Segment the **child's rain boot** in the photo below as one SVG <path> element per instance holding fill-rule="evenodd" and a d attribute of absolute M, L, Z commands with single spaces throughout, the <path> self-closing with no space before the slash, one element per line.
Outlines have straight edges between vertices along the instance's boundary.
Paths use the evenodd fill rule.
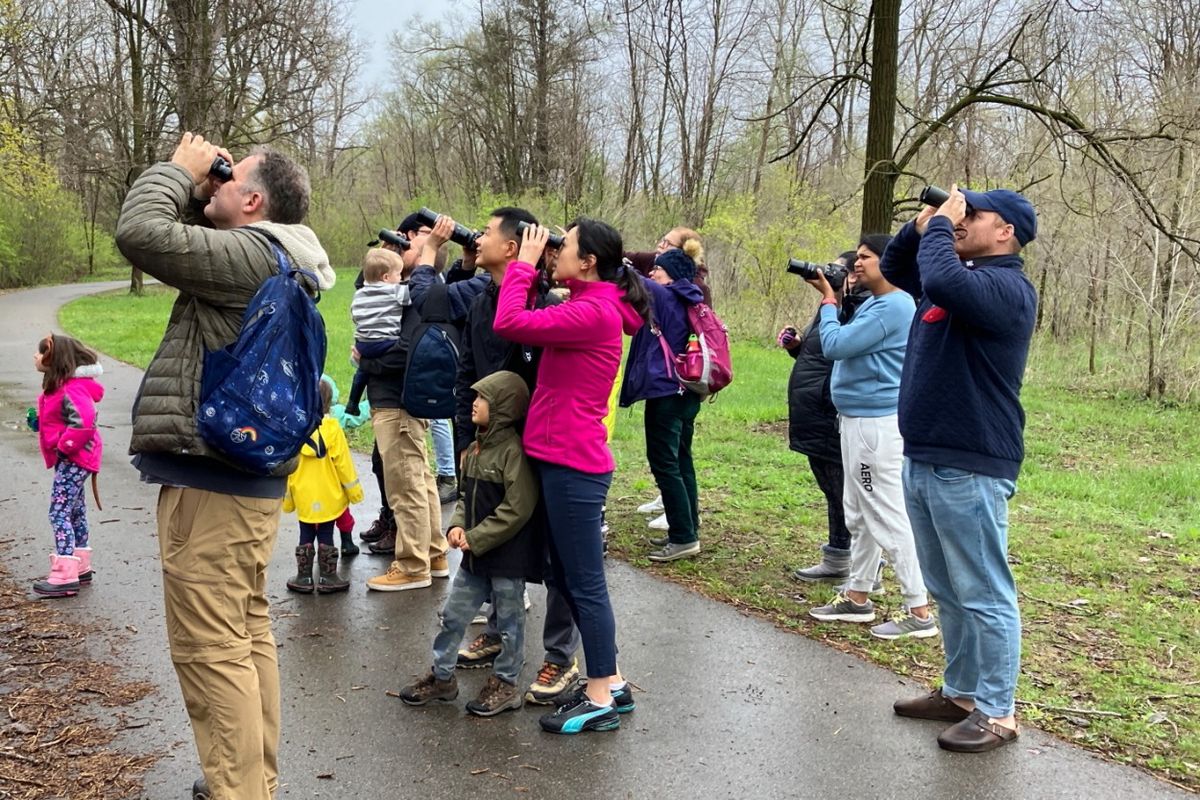
<path fill-rule="evenodd" d="M 55 554 L 50 554 L 51 570 L 46 580 L 37 582 L 33 585 L 34 592 L 47 597 L 63 597 L 76 595 L 80 588 L 79 578 L 80 566 L 80 558 L 76 556 L 62 556 Z"/>
<path fill-rule="evenodd" d="M 337 571 L 338 563 L 338 548 L 334 545 L 318 544 L 318 558 L 319 578 L 317 588 L 317 593 L 331 593 L 345 591 L 349 586 L 349 581 L 340 578 Z"/>
<path fill-rule="evenodd" d="M 287 589 L 302 593 L 313 593 L 314 589 L 313 571 L 314 561 L 314 547 L 312 543 L 297 546 L 295 553 L 297 565 L 297 575 L 287 581 Z"/>

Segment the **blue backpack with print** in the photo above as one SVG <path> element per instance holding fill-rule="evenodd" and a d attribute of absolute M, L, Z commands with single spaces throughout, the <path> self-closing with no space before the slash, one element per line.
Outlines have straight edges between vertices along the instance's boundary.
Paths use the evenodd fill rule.
<path fill-rule="evenodd" d="M 300 283 L 302 274 L 317 285 L 316 275 L 294 267 L 278 242 L 271 238 L 279 272 L 263 283 L 244 312 L 241 330 L 235 342 L 225 348 L 205 354 L 197 419 L 198 430 L 203 440 L 238 468 L 260 476 L 271 476 L 280 465 L 296 456 L 320 425 L 324 414 L 318 389 L 325 362 L 327 344 L 324 323 L 314 300 Z"/>

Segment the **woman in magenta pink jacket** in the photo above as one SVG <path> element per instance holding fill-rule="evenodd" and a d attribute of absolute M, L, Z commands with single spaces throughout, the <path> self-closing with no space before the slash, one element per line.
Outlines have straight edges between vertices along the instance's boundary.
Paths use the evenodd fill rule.
<path fill-rule="evenodd" d="M 43 374 L 43 392 L 38 399 L 36 426 L 39 434 L 39 444 L 47 467 L 55 469 L 49 515 L 56 539 L 56 552 L 50 555 L 51 569 L 48 578 L 33 585 L 36 593 L 53 597 L 71 596 L 78 592 L 81 582 L 91 581 L 91 552 L 86 514 L 85 489 L 87 478 L 99 472 L 102 458 L 102 440 L 96 425 L 96 405 L 104 396 L 103 388 L 95 379 L 103 372 L 95 353 L 71 337 L 51 335 L 40 341 L 34 360 L 35 368 Z"/>
<path fill-rule="evenodd" d="M 493 328 L 497 334 L 515 342 L 543 348 L 523 438 L 525 452 L 536 464 L 546 502 L 554 578 L 569 603 L 583 642 L 588 679 L 586 688 L 539 722 L 545 731 L 568 734 L 619 728 L 619 713 L 634 710 L 633 694 L 617 670 L 615 624 L 604 573 L 600 515 L 615 466 L 603 421 L 622 356 L 622 334 L 634 334 L 649 318 L 649 298 L 638 274 L 624 265 L 621 234 L 603 222 L 582 218 L 571 224 L 554 266 L 553 279 L 569 288 L 570 300 L 555 306 L 532 308 L 536 264 L 545 248 L 548 232 L 539 226 L 527 230 L 517 259 L 505 272 Z"/>

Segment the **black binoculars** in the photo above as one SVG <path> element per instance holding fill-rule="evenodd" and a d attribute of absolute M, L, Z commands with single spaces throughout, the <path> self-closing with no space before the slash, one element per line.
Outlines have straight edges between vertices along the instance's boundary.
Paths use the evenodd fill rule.
<path fill-rule="evenodd" d="M 561 235 L 550 233 L 547 242 L 547 246 L 555 248 L 561 248 L 565 238 Z M 529 223 L 521 221 L 517 223 L 516 234 L 518 246 L 523 239 L 525 231 L 530 227 Z"/>
<path fill-rule="evenodd" d="M 471 230 L 460 224 L 456 223 L 453 231 L 449 237 L 451 241 L 467 250 L 476 250 L 476 241 L 481 234 Z M 417 218 L 421 224 L 433 227 L 440 214 L 426 207 L 422 207 L 417 213 Z"/>
<path fill-rule="evenodd" d="M 224 182 L 232 180 L 233 176 L 233 168 L 229 161 L 219 155 L 213 161 L 208 174 L 212 177 Z"/>
<path fill-rule="evenodd" d="M 939 208 L 943 204 L 949 199 L 950 195 L 948 191 L 932 185 L 928 185 L 922 191 L 919 196 L 919 201 L 924 204 L 935 208 Z M 972 208 L 968 202 L 967 209 L 968 214 L 972 213 Z"/>
<path fill-rule="evenodd" d="M 398 247 L 402 252 L 407 250 L 411 247 L 411 243 L 408 238 L 395 231 L 382 228 L 379 232 L 379 241 L 388 244 Z"/>

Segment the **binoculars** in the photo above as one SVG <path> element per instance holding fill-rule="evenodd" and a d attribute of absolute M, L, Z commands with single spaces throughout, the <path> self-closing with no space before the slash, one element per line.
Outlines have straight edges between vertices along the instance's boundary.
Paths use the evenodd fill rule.
<path fill-rule="evenodd" d="M 547 241 L 547 245 L 556 248 L 561 248 L 565 238 L 561 235 L 550 233 Z M 530 227 L 529 223 L 523 222 L 518 222 L 516 230 L 516 236 L 519 245 L 523 238 L 526 230 Z"/>
<path fill-rule="evenodd" d="M 949 192 L 936 186 L 928 185 L 922 191 L 919 196 L 919 201 L 923 204 L 937 208 L 946 202 L 950 196 Z M 972 211 L 972 208 L 968 202 L 967 207 L 968 214 Z"/>
<path fill-rule="evenodd" d="M 453 242 L 468 250 L 476 250 L 476 241 L 480 235 L 480 232 L 473 231 L 460 224 L 456 223 L 454 229 L 449 238 Z M 433 227 L 440 214 L 426 207 L 422 207 L 417 213 L 417 217 L 421 224 Z"/>
<path fill-rule="evenodd" d="M 214 159 L 209 171 L 208 175 L 223 182 L 231 181 L 233 177 L 233 168 L 229 161 L 219 156 Z"/>
<path fill-rule="evenodd" d="M 378 236 L 378 241 L 395 246 L 399 248 L 401 252 L 408 250 L 411 246 L 409 239 L 395 231 L 387 229 L 380 229 Z"/>

